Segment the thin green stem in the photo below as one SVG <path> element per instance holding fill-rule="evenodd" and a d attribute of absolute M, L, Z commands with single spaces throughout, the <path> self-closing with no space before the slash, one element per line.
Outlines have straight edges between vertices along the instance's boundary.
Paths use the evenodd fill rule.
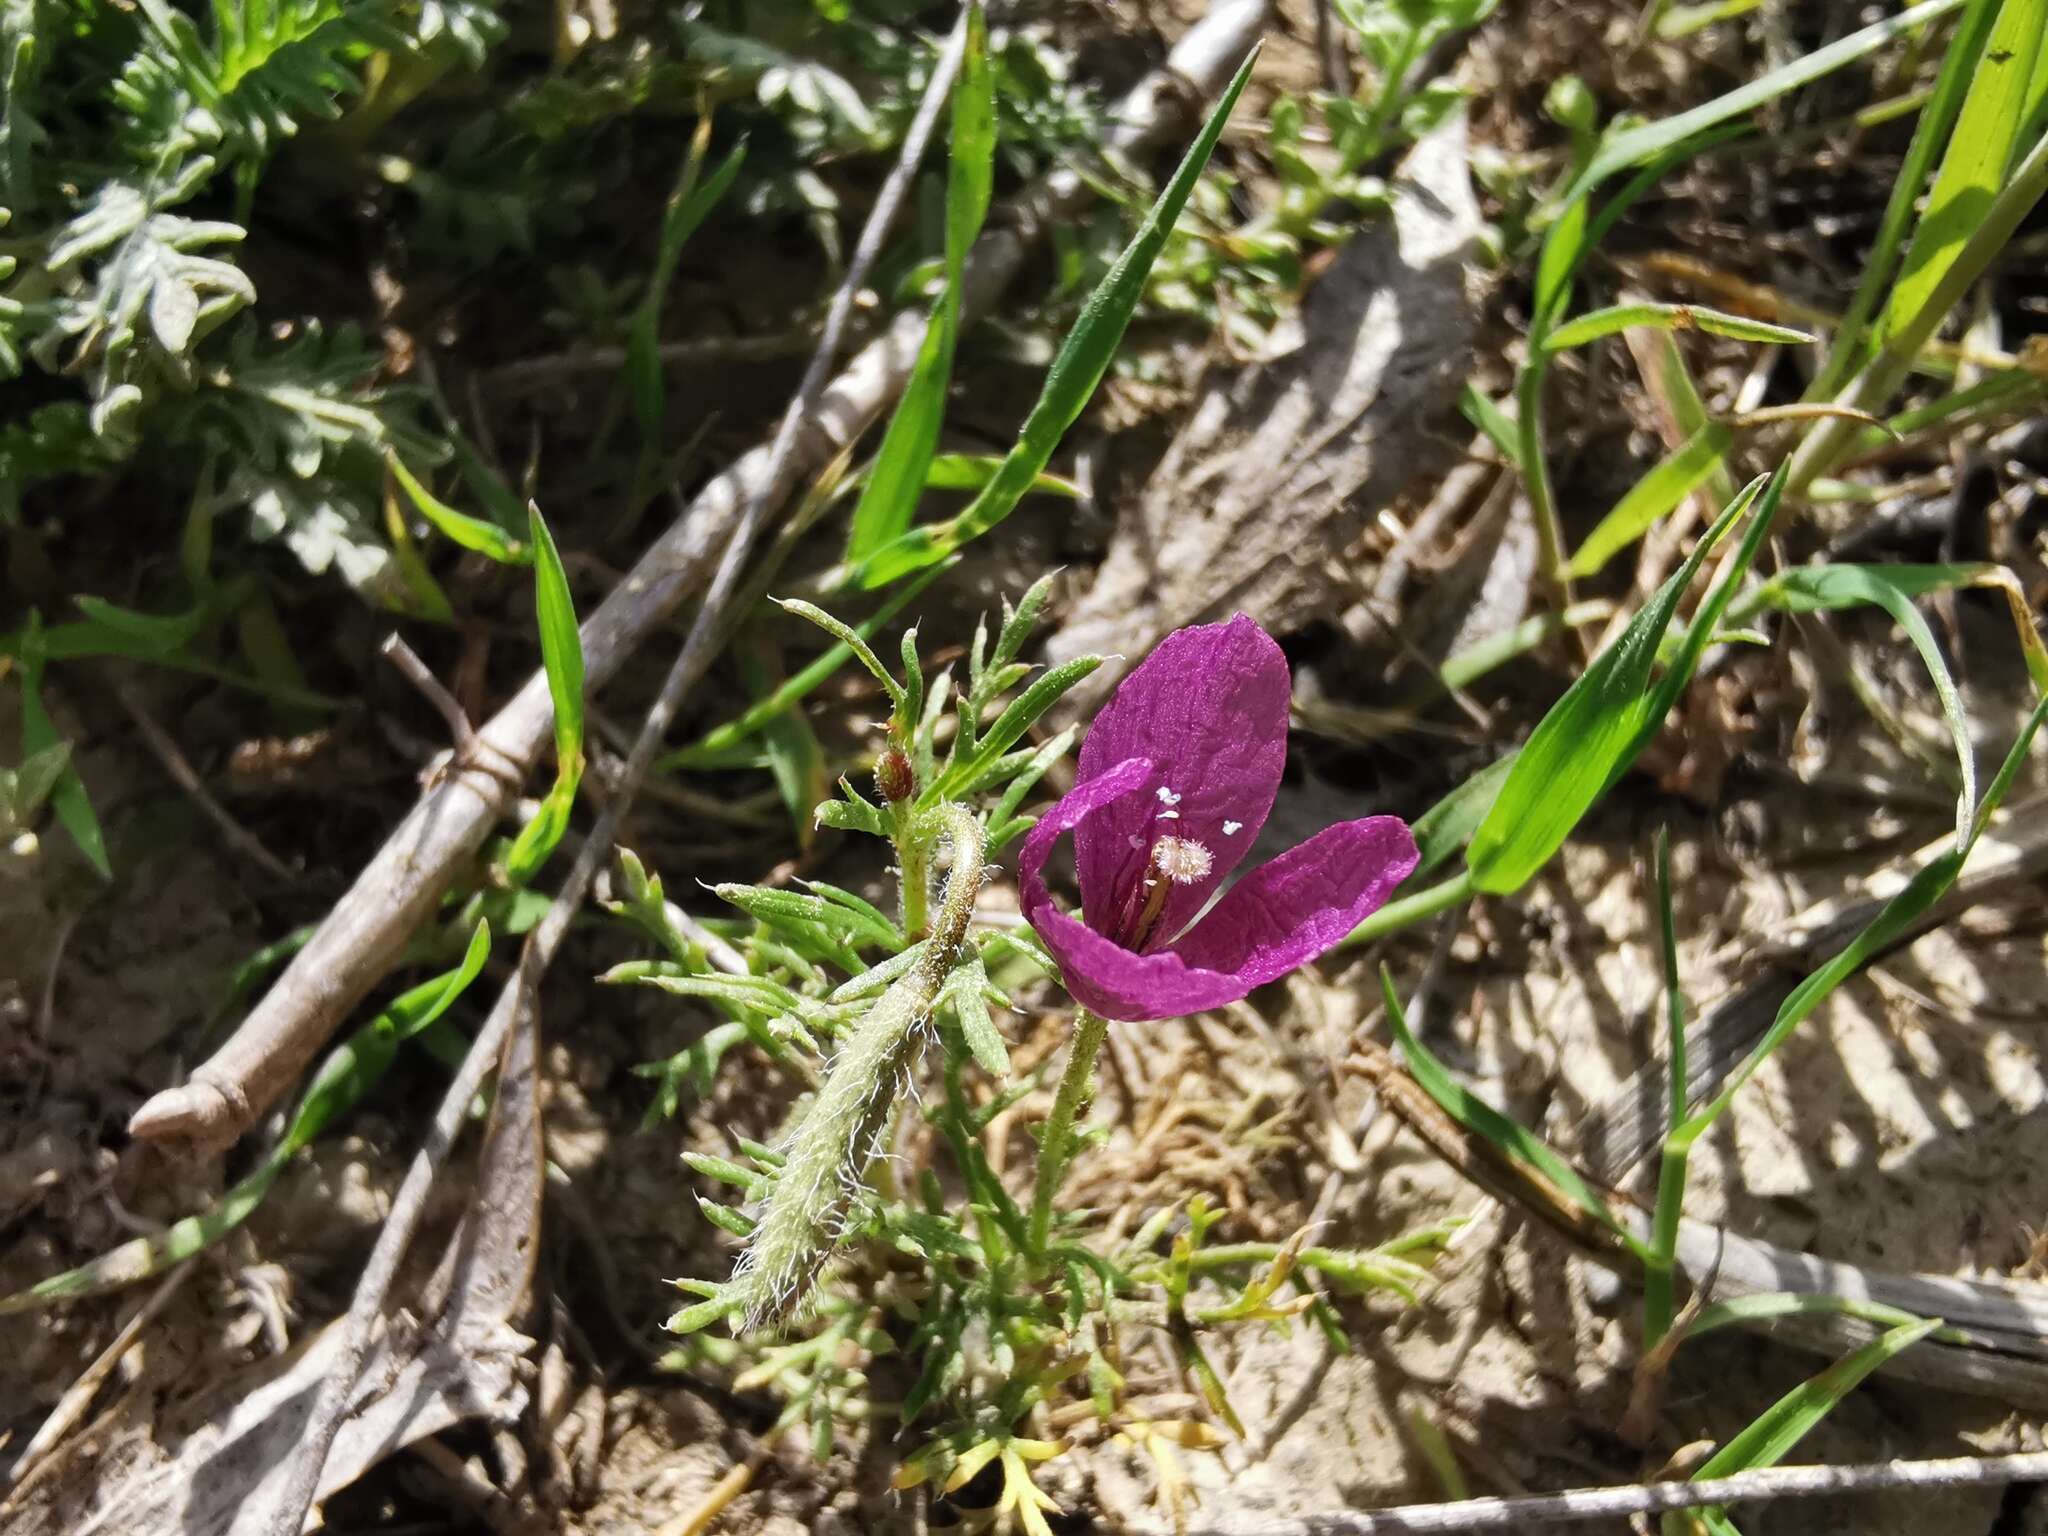
<path fill-rule="evenodd" d="M 1347 172 L 1355 170 L 1380 151 L 1385 142 L 1386 132 L 1402 99 L 1402 86 L 1421 42 L 1420 28 L 1411 27 L 1403 35 L 1395 57 L 1380 85 L 1380 91 L 1365 129 L 1355 142 L 1346 146 L 1345 163 Z"/>
<path fill-rule="evenodd" d="M 1084 1008 L 1077 1010 L 1071 1051 L 1043 1132 L 1029 1231 L 1031 1253 L 1042 1256 L 1047 1246 L 1051 1223 L 1053 1199 L 1063 1181 L 1077 1119 L 1094 1096 L 1094 1064 L 1106 1037 L 1108 1021 Z"/>
<path fill-rule="evenodd" d="M 1451 878 L 1389 902 L 1367 918 L 1342 941 L 1342 946 L 1347 947 L 1375 940 L 1410 926 L 1470 899 L 1476 889 L 1471 871 L 1467 868 Z"/>
<path fill-rule="evenodd" d="M 900 872 L 900 904 L 901 926 L 906 938 L 914 942 L 926 934 L 929 921 L 929 869 L 930 839 L 906 800 L 895 807 L 895 841 Z"/>
<path fill-rule="evenodd" d="M 1542 352 L 1543 338 L 1533 329 L 1528 341 L 1529 355 L 1518 378 L 1516 427 L 1524 486 L 1539 542 L 1540 575 L 1552 590 L 1555 607 L 1561 612 L 1571 605 L 1571 589 L 1564 575 L 1566 560 L 1563 535 L 1543 445 L 1543 403 L 1548 361 Z"/>
<path fill-rule="evenodd" d="M 1675 1250 L 1687 1178 L 1691 1138 L 1673 1135 L 1665 1144 L 1650 1243 L 1650 1257 L 1645 1269 L 1644 1326 L 1643 1350 L 1652 1351 L 1670 1330 L 1675 1316 L 1674 1284 Z"/>

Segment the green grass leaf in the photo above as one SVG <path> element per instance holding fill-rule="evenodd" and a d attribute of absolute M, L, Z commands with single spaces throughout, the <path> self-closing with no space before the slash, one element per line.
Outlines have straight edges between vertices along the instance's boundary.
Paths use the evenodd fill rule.
<path fill-rule="evenodd" d="M 1111 362 L 1140 299 L 1152 267 L 1202 173 L 1217 140 L 1248 79 L 1257 55 L 1256 48 L 1237 72 L 1174 175 L 1133 238 L 1089 298 L 1051 366 L 1041 394 L 996 476 L 967 509 L 944 523 L 906 533 L 868 558 L 853 575 L 854 583 L 869 589 L 882 586 L 935 562 L 1005 520 L 1044 469 L 1054 449 L 1087 404 Z"/>
<path fill-rule="evenodd" d="M 532 546 L 509 534 L 496 523 L 465 514 L 438 499 L 417 479 L 395 453 L 386 459 L 393 475 L 414 507 L 433 527 L 458 546 L 482 554 L 501 564 L 525 565 L 533 562 Z"/>
<path fill-rule="evenodd" d="M 978 2 L 968 8 L 964 54 L 952 101 L 949 175 L 946 194 L 944 280 L 908 383 L 889 424 L 853 514 L 845 558 L 850 563 L 862 562 L 909 529 L 939 441 L 959 331 L 963 274 L 967 256 L 985 218 L 992 194 L 995 141 L 994 71 L 989 57 L 985 14 Z"/>
<path fill-rule="evenodd" d="M 479 975 L 490 950 L 489 924 L 478 923 L 459 967 L 405 992 L 327 1057 L 313 1078 L 283 1138 L 264 1160 L 208 1210 L 183 1219 L 162 1231 L 119 1245 L 95 1260 L 0 1300 L 0 1316 L 55 1302 L 100 1294 L 146 1280 L 211 1245 L 247 1219 L 291 1160 L 341 1114 L 360 1101 L 389 1068 L 399 1044 L 436 1022 Z"/>
<path fill-rule="evenodd" d="M 681 255 L 689 239 L 726 194 L 744 163 L 747 147 L 744 141 L 733 147 L 708 178 L 699 183 L 711 118 L 702 119 L 706 135 L 694 141 L 664 211 L 655 265 L 644 296 L 634 313 L 627 339 L 625 370 L 626 389 L 644 440 L 651 443 L 659 440 L 665 412 L 665 381 L 658 349 L 662 309 Z"/>
<path fill-rule="evenodd" d="M 151 653 L 169 654 L 178 651 L 196 637 L 208 621 L 220 611 L 219 605 L 202 602 L 181 614 L 162 616 L 148 614 L 123 607 L 93 596 L 81 594 L 73 598 L 76 605 L 88 620 L 115 634 L 139 643 L 144 657 Z"/>
<path fill-rule="evenodd" d="M 533 819 L 519 832 L 506 859 L 506 874 L 516 884 L 526 884 L 546 861 L 566 833 L 584 765 L 585 666 L 577 620 L 565 570 L 555 543 L 536 505 L 529 507 L 530 535 L 535 555 L 536 610 L 544 669 L 553 706 L 557 767 L 556 778 Z"/>
<path fill-rule="evenodd" d="M 1609 648 L 1602 652 L 1543 719 L 1520 752 L 1492 807 L 1467 847 L 1467 866 L 1479 890 L 1503 894 L 1520 888 L 1555 852 L 1579 821 L 1641 750 L 1672 701 L 1652 685 L 1652 670 L 1663 638 L 1684 593 L 1710 551 L 1767 487 L 1761 477 L 1743 490 Z M 1784 481 L 1781 469 L 1756 516 L 1767 525 Z"/>
<path fill-rule="evenodd" d="M 1510 753 L 1463 780 L 1413 823 L 1411 829 L 1420 854 L 1418 864 L 1405 883 L 1412 884 L 1427 875 L 1464 848 L 1489 813 L 1514 765 L 1515 753 Z"/>
<path fill-rule="evenodd" d="M 529 506 L 531 539 L 535 554 L 536 607 L 542 655 L 555 717 L 554 729 L 558 759 L 581 766 L 584 731 L 584 696 L 585 670 L 579 628 L 565 568 L 551 534 L 537 507 Z"/>
<path fill-rule="evenodd" d="M 1597 574 L 1614 556 L 1637 541 L 1719 471 L 1734 434 L 1726 423 L 1708 422 L 1637 481 L 1591 531 L 1569 561 L 1565 573 L 1577 580 Z"/>
<path fill-rule="evenodd" d="M 1737 1093 L 1794 1031 L 1845 979 L 1911 931 L 1921 916 L 1948 892 L 1963 868 L 1969 852 L 2013 783 L 2048 712 L 2048 696 L 2037 705 L 1981 799 L 1966 842 L 1939 855 L 1918 871 L 1846 947 L 1809 975 L 1789 994 L 1769 1028 L 1723 1084 L 1717 1095 L 1673 1133 L 1672 1141 L 1697 1139 L 1728 1109 Z"/>
<path fill-rule="evenodd" d="M 1873 1371 L 1942 1326 L 1938 1320 L 1923 1320 L 1893 1328 L 1792 1390 L 1718 1450 L 1693 1475 L 1694 1481 L 1705 1481 L 1746 1470 L 1777 1465 L 1829 1412 Z"/>
<path fill-rule="evenodd" d="M 67 748 L 62 771 L 48 791 L 47 800 L 57 820 L 97 873 L 106 881 L 113 878 L 102 829 L 87 792 L 65 743 L 46 709 L 41 694 L 42 661 L 36 659 L 25 662 L 21 670 L 21 750 L 25 762 L 62 745 Z"/>
<path fill-rule="evenodd" d="M 1795 59 L 1693 109 L 1615 134 L 1601 147 L 1567 193 L 1567 201 L 1576 201 L 1620 171 L 1647 163 L 1697 135 L 1741 117 L 1782 96 L 1862 58 L 1886 44 L 1960 8 L 1964 0 L 1927 0 Z"/>
<path fill-rule="evenodd" d="M 1827 400 L 1869 356 L 1874 346 L 1869 320 L 1885 300 L 1937 155 L 1942 150 L 1974 76 L 1975 65 L 2001 0 L 1969 0 L 1953 31 L 1933 91 L 1920 113 L 1910 145 L 1895 177 L 1879 228 L 1864 262 L 1856 291 L 1836 330 L 1828 358 L 1802 397 L 1809 401 Z"/>
<path fill-rule="evenodd" d="M 1460 411 L 1472 425 L 1481 431 L 1510 464 L 1520 469 L 1520 447 L 1517 440 L 1515 422 L 1493 399 L 1468 380 L 1460 394 Z"/>
<path fill-rule="evenodd" d="M 1672 1327 L 1674 1316 L 1673 1274 L 1676 1243 L 1682 1217 L 1690 1144 L 1680 1144 L 1675 1133 L 1685 1117 L 1687 1084 L 1686 1002 L 1680 979 L 1667 828 L 1660 829 L 1653 852 L 1665 999 L 1669 1104 L 1666 1148 L 1652 1220 L 1649 1258 L 1645 1266 L 1643 1345 L 1645 1352 L 1655 1349 Z"/>
<path fill-rule="evenodd" d="M 1382 966 L 1382 980 L 1385 1003 L 1391 1027 L 1413 1078 L 1450 1117 L 1466 1130 L 1490 1142 L 1515 1161 L 1535 1170 L 1589 1215 L 1616 1234 L 1639 1257 L 1647 1254 L 1643 1244 L 1571 1165 L 1535 1135 L 1464 1088 L 1412 1033 L 1389 970 Z"/>
<path fill-rule="evenodd" d="M 1543 338 L 1543 349 L 1552 353 L 1580 346 L 1627 329 L 1641 327 L 1670 331 L 1693 330 L 1734 339 L 1774 344 L 1810 344 L 1816 339 L 1813 334 L 1695 305 L 1649 302 L 1639 302 L 1594 310 L 1558 327 Z"/>
<path fill-rule="evenodd" d="M 1927 305 L 1938 302 L 1943 279 L 2007 179 L 2029 102 L 2029 90 L 2048 21 L 2048 0 L 2002 0 L 1983 48 L 1974 59 L 1966 92 L 1935 182 L 1878 326 L 1883 338 L 1917 330 Z"/>
<path fill-rule="evenodd" d="M 1735 1297 L 1701 1307 L 1683 1327 L 1683 1338 L 1688 1341 L 1721 1328 L 1795 1316 L 1845 1316 L 1890 1327 L 1909 1326 L 1925 1321 L 1917 1315 L 1886 1305 L 1845 1296 L 1792 1292 L 1765 1292 Z"/>
<path fill-rule="evenodd" d="M 1002 456 L 966 454 L 937 454 L 931 459 L 924 481 L 925 489 L 980 491 L 992 481 L 1004 462 Z M 1040 473 L 1032 483 L 1029 492 L 1056 496 L 1068 500 L 1078 500 L 1082 493 L 1081 487 L 1075 481 L 1049 473 Z"/>
<path fill-rule="evenodd" d="M 1774 577 L 1759 594 L 1767 605 L 1794 612 L 1843 609 L 1870 604 L 1884 608 L 1905 632 L 1924 662 L 1938 697 L 1956 749 L 1961 787 L 1957 807 L 1957 847 L 1966 845 L 1975 819 L 1976 774 L 1968 716 L 1937 642 L 1911 599 L 1930 591 L 1972 584 L 1980 568 L 1973 566 L 1825 565 L 1793 568 Z"/>

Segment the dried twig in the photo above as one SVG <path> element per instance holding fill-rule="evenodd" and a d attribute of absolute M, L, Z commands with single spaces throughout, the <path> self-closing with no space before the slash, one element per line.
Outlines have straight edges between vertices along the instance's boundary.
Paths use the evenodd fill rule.
<path fill-rule="evenodd" d="M 449 772 L 430 788 L 231 1039 L 182 1086 L 162 1091 L 142 1106 L 129 1125 L 133 1135 L 213 1150 L 233 1140 L 293 1083 L 347 1015 L 394 963 L 413 931 L 432 914 L 453 874 L 473 855 L 501 814 L 512 791 L 474 758 L 459 753 Z M 599 688 L 702 580 L 750 504 L 781 501 L 793 484 L 856 438 L 903 389 L 922 338 L 925 316 L 908 311 L 856 356 L 819 399 L 779 462 L 771 446 L 758 447 L 708 484 L 582 626 L 588 687 Z M 1148 76 L 1120 105 L 1108 148 L 1125 154 L 1140 151 L 1183 121 L 1189 101 L 1211 96 L 1243 56 L 1266 17 L 1266 0 L 1220 0 L 1175 48 L 1165 69 Z M 1061 167 L 1013 202 L 975 245 L 962 291 L 963 313 L 983 313 L 1022 266 L 1039 237 L 1094 196 L 1089 178 Z M 552 714 L 545 678 L 537 675 L 476 734 L 492 753 L 530 769 L 549 738 Z"/>
<path fill-rule="evenodd" d="M 1550 1494 L 1483 1498 L 1436 1504 L 1402 1506 L 1374 1512 L 1334 1512 L 1315 1516 L 1198 1527 L 1190 1536 L 1382 1536 L 1524 1528 L 1644 1515 L 1746 1501 L 1825 1497 L 1915 1489 L 1944 1490 L 2048 1481 L 2048 1451 L 1999 1456 L 1759 1468 L 1709 1480 L 1653 1482 L 1629 1486 L 1585 1488 Z"/>
<path fill-rule="evenodd" d="M 110 691 L 134 725 L 145 746 L 181 790 L 217 828 L 228 845 L 274 879 L 287 884 L 296 878 L 293 872 L 254 835 L 234 819 L 208 789 L 175 740 L 154 717 L 126 679 L 111 672 L 107 675 Z"/>
<path fill-rule="evenodd" d="M 759 335 L 686 339 L 662 344 L 657 354 L 664 367 L 687 371 L 739 364 L 760 363 L 801 356 L 814 346 L 819 333 L 809 326 L 796 329 Z M 626 363 L 626 348 L 619 346 L 585 348 L 537 356 L 503 365 L 482 376 L 482 386 L 498 394 L 516 395 L 544 388 L 552 383 L 590 373 L 616 374 Z"/>

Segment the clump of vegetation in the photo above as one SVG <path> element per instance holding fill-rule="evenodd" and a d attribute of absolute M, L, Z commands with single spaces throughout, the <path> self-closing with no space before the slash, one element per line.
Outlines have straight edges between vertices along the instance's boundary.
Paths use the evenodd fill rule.
<path fill-rule="evenodd" d="M 1489 0 L 1348 0 L 1336 7 L 1372 73 L 1361 88 L 1279 96 L 1260 140 L 1272 184 L 1210 161 L 1252 68 L 1246 61 L 1161 189 L 1059 229 L 1051 284 L 1023 306 L 1052 349 L 1042 391 L 1001 456 L 940 452 L 964 337 L 968 262 L 1001 180 L 1077 159 L 1114 195 L 1131 168 L 1095 163 L 1106 115 L 1044 35 L 962 17 L 946 166 L 923 179 L 922 218 L 874 270 L 875 288 L 931 317 L 899 402 L 863 466 L 848 451 L 813 484 L 746 600 L 762 599 L 802 533 L 844 508 L 844 528 L 784 604 L 832 643 L 784 680 L 737 647 L 746 709 L 655 763 L 658 774 L 765 769 L 804 842 L 818 826 L 863 838 L 896 878 L 894 910 L 828 882 L 717 884 L 733 915 L 690 917 L 640 856 L 619 852 L 599 920 L 650 952 L 603 977 L 685 999 L 713 1020 L 681 1052 L 643 1067 L 657 1127 L 743 1071 L 791 1103 L 780 1135 L 689 1158 L 705 1217 L 739 1244 L 730 1269 L 687 1279 L 668 1364 L 769 1391 L 820 1452 L 885 1423 L 899 1437 L 897 1475 L 1041 1533 L 1054 1504 L 1037 1479 L 1082 1425 L 1145 1451 L 1178 1510 L 1176 1454 L 1243 1430 L 1208 1354 L 1219 1330 L 1309 1326 L 1346 1345 L 1345 1297 L 1385 1292 L 1411 1303 L 1455 1220 L 1381 1246 L 1212 1240 L 1220 1215 L 1194 1191 L 1126 1222 L 1069 1205 L 1100 1050 L 1115 1025 L 1217 1010 L 1324 954 L 1527 889 L 1667 728 L 1697 679 L 1727 647 L 1782 645 L 1788 616 L 1873 609 L 1905 636 L 1953 745 L 1954 837 L 1801 982 L 1737 1064 L 1704 1087 L 1690 1076 L 1667 857 L 1657 849 L 1668 1092 L 1657 1197 L 1640 1211 L 1465 1086 L 1410 1028 L 1391 970 L 1383 990 L 1409 1105 L 1575 1223 L 1640 1285 L 1644 1395 L 1681 1344 L 1723 1325 L 1822 1311 L 1882 1330 L 1723 1445 L 1699 1477 L 1770 1466 L 1878 1365 L 1943 1332 L 1940 1321 L 1815 1294 L 1687 1300 L 1677 1253 L 1693 1150 L 1755 1073 L 1853 972 L 1920 925 L 1953 888 L 2048 720 L 2048 660 L 2019 580 L 1989 562 L 1776 564 L 1769 553 L 1808 508 L 1870 494 L 1874 455 L 1917 437 L 1983 428 L 2039 403 L 2045 375 L 2029 353 L 1959 356 L 1937 338 L 2048 190 L 2048 55 L 2039 0 L 1933 0 L 1844 36 L 1673 118 L 1608 121 L 1578 81 L 1555 81 L 1546 108 L 1570 138 L 1547 181 L 1502 169 L 1491 259 L 1531 270 L 1523 350 L 1462 402 L 1532 514 L 1541 611 L 1443 664 L 1446 690 L 1547 645 L 1570 675 L 1525 738 L 1414 818 L 1344 821 L 1224 889 L 1278 789 L 1292 690 L 1277 645 L 1247 617 L 1177 631 L 1088 725 L 1071 790 L 1037 805 L 1084 729 L 1046 724 L 1099 659 L 1038 669 L 1026 658 L 1055 581 L 1044 574 L 937 671 L 911 628 L 887 662 L 874 638 L 1036 494 L 1076 495 L 1049 467 L 1143 316 L 1189 318 L 1255 352 L 1307 285 L 1310 259 L 1388 208 L 1393 157 L 1460 109 L 1459 91 L 1420 67 L 1440 43 L 1486 21 Z M 458 1063 L 472 1047 L 448 1018 L 506 935 L 531 932 L 551 904 L 540 883 L 588 795 L 584 657 L 567 565 L 540 511 L 553 465 L 513 474 L 362 305 L 313 303 L 283 272 L 338 202 L 370 199 L 389 230 L 470 284 L 540 266 L 562 366 L 603 377 L 578 494 L 631 530 L 685 474 L 663 360 L 678 269 L 691 241 L 794 219 L 836 277 L 849 174 L 902 142 L 949 45 L 892 4 L 703 5 L 633 28 L 597 4 L 532 15 L 466 0 L 215 0 L 201 17 L 168 4 L 0 0 L 0 203 L 7 211 L 0 361 L 18 406 L 0 426 L 0 524 L 25 537 L 67 521 L 66 488 L 152 482 L 179 532 L 118 604 L 86 593 L 60 613 L 33 607 L 0 646 L 22 702 L 21 756 L 0 778 L 0 841 L 24 864 L 53 816 L 106 876 L 115 863 L 42 692 L 51 669 L 111 656 L 217 680 L 289 709 L 326 709 L 282 633 L 272 588 L 333 571 L 366 603 L 428 626 L 477 622 L 451 572 L 464 560 L 531 600 L 554 724 L 555 779 L 520 827 L 463 870 L 406 958 L 431 971 L 325 1057 L 273 1147 L 213 1207 L 0 1302 L 9 1313 L 131 1285 L 207 1248 L 247 1219 L 292 1159 L 370 1091 L 408 1039 Z M 1946 41 L 1859 283 L 1830 322 L 1595 291 L 1602 243 L 1664 175 L 1737 139 L 1754 110 L 1907 37 Z M 1645 343 L 1682 438 L 1582 528 L 1552 487 L 1555 366 L 1627 334 Z M 1981 785 L 1970 712 L 1920 602 L 1972 589 L 2000 596 L 2037 702 Z M 1816 350 L 1799 400 L 1711 412 L 1674 337 Z M 660 120 L 664 202 L 630 255 L 592 251 L 623 123 Z M 849 665 L 864 669 L 889 702 L 879 750 L 837 780 L 797 706 Z M 1159 1331 L 1198 1397 L 1200 1419 L 1150 1420 L 1128 1388 L 1126 1337 Z M 996 1013 L 1056 983 L 1074 1006 L 1066 1056 L 1019 1073 Z M 1639 601 L 1583 604 L 1577 594 L 1705 491 L 1719 514 L 1639 575 Z M 991 1153 L 1028 1099 L 1051 1090 L 1028 1167 Z M 1021 915 L 978 904 L 988 870 L 1016 850 Z M 1075 840 L 1079 915 L 1054 895 L 1053 849 Z M 1713 18 L 1657 5 L 1645 25 L 1681 37 Z M 875 1388 L 883 1356 L 906 1361 L 900 1397 Z M 922 519 L 931 490 L 965 495 L 949 515 Z M 301 933 L 256 958 L 244 983 L 286 958 Z M 1614 623 L 1608 643 L 1568 648 L 1596 618 Z"/>
<path fill-rule="evenodd" d="M 898 1479 L 960 1488 L 992 1462 L 1003 1469 L 999 1505 L 1041 1532 L 1048 1503 L 1027 1469 L 1060 1448 L 1029 1433 L 1033 1418 L 1085 1403 L 1109 1433 L 1141 1427 L 1126 1407 L 1120 1338 L 1129 1327 L 1165 1328 L 1215 1414 L 1236 1421 L 1199 1339 L 1204 1330 L 1304 1316 L 1339 1338 L 1342 1330 L 1314 1282 L 1351 1293 L 1379 1289 L 1408 1296 L 1447 1227 L 1368 1251 L 1311 1246 L 1307 1231 L 1285 1244 L 1207 1242 L 1216 1214 L 1200 1199 L 1153 1213 L 1132 1233 L 1104 1242 L 1088 1215 L 1057 1210 L 1108 1020 L 1082 1008 L 1028 1199 L 1015 1197 L 990 1162 L 986 1137 L 1036 1084 L 1014 1077 L 990 1008 L 1010 1006 L 1003 985 L 1058 971 L 1118 1019 L 1171 1016 L 1186 985 L 1236 997 L 1332 943 L 1382 900 L 1414 861 L 1404 828 L 1390 818 L 1348 825 L 1384 856 L 1372 861 L 1327 836 L 1268 866 L 1227 900 L 1209 939 L 1173 938 L 1246 850 L 1273 796 L 1284 757 L 1286 665 L 1250 621 L 1182 632 L 1122 686 L 1120 728 L 1098 720 L 1080 786 L 1043 819 L 1022 810 L 1079 733 L 1072 727 L 1034 747 L 1024 734 L 1100 661 L 1081 657 L 1032 679 L 1019 657 L 1052 583 L 1045 578 L 969 647 L 964 678 L 926 677 L 913 632 L 904 638 L 900 678 L 846 627 L 806 604 L 795 607 L 838 637 L 886 689 L 892 705 L 871 799 L 849 781 L 816 812 L 821 823 L 888 840 L 901 878 L 894 916 L 838 886 L 717 888 L 746 918 L 706 925 L 727 947 L 723 968 L 671 920 L 661 884 L 629 857 L 617 912 L 658 940 L 665 958 L 622 964 L 606 977 L 705 1001 L 729 1017 L 657 1071 L 671 1113 L 685 1086 L 708 1092 L 730 1051 L 750 1043 L 811 1093 L 778 1145 L 741 1140 L 735 1159 L 690 1154 L 693 1169 L 736 1190 L 737 1204 L 699 1199 L 706 1216 L 745 1243 L 729 1280 L 681 1283 L 702 1298 L 669 1321 L 686 1336 L 729 1319 L 750 1360 L 742 1375 L 775 1384 L 790 1424 L 808 1420 L 825 1449 L 841 1424 L 890 1417 L 921 1441 Z M 1103 936 L 1081 942 L 977 916 L 984 867 L 1036 823 L 1021 855 L 1034 883 L 1057 834 L 1081 828 L 1083 897 Z M 914 1361 L 915 1383 L 899 1405 L 874 1402 L 862 1362 L 877 1352 Z M 1343 901 L 1308 905 L 1281 872 L 1307 858 L 1337 861 Z M 1101 913 L 1167 903 L 1153 942 Z M 1321 935 L 1238 955 L 1231 946 L 1272 926 Z M 1170 737 L 1158 730 L 1188 696 L 1205 697 L 1213 712 Z M 680 1358 L 738 1364 L 733 1346 L 695 1337 Z M 1127 825 L 1151 829 L 1150 854 L 1119 861 Z M 1148 743 L 1157 758 L 1132 758 L 1104 776 L 1102 754 Z M 1106 999 L 1082 975 L 1100 964 L 1117 976 Z M 1262 730 L 1242 774 L 1235 734 Z"/>

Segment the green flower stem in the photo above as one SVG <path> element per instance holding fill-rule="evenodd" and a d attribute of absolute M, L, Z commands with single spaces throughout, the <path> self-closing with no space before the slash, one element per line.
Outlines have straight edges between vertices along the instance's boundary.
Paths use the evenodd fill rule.
<path fill-rule="evenodd" d="M 900 910 L 902 930 L 908 940 L 915 942 L 925 935 L 928 923 L 930 838 L 918 824 L 919 820 L 911 811 L 909 801 L 895 807 L 896 828 L 894 837 L 900 873 Z"/>
<path fill-rule="evenodd" d="M 1031 1252 L 1042 1255 L 1047 1247 L 1054 1198 L 1062 1182 L 1070 1154 L 1075 1122 L 1091 1101 L 1094 1089 L 1094 1065 L 1106 1037 L 1108 1021 L 1081 1007 L 1077 1009 L 1073 1046 L 1043 1133 L 1029 1232 Z"/>

